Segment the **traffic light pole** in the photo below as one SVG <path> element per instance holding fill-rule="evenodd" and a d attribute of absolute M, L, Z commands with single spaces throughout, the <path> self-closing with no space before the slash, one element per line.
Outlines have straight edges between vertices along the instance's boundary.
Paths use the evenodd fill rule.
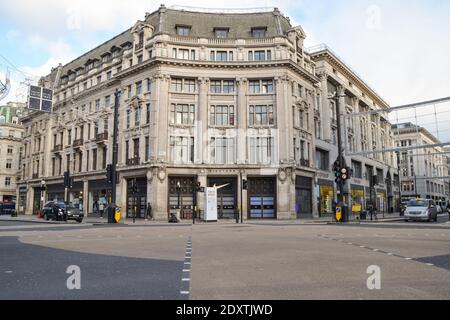
<path fill-rule="evenodd" d="M 340 105 L 340 97 L 343 97 L 344 95 L 342 88 L 338 88 L 336 93 L 334 94 L 333 98 L 335 102 L 337 122 L 337 128 L 338 156 L 338 160 L 341 165 L 341 168 L 345 167 L 345 161 L 343 153 L 342 142 L 341 120 Z M 344 183 L 346 182 L 341 179 L 338 184 L 339 191 L 338 202 L 343 202 L 344 200 Z"/>
<path fill-rule="evenodd" d="M 111 170 L 112 176 L 112 193 L 111 197 L 112 201 L 112 204 L 116 205 L 116 191 L 117 179 L 116 170 L 118 159 L 118 143 L 117 139 L 118 133 L 118 117 L 119 113 L 120 95 L 120 91 L 116 88 L 115 95 L 114 111 L 113 132 L 113 143 L 112 166 Z"/>

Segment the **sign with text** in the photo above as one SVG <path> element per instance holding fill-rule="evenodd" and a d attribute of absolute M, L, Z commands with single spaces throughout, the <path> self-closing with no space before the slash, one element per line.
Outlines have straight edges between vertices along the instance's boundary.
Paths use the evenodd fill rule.
<path fill-rule="evenodd" d="M 217 188 L 211 187 L 213 188 L 206 188 L 206 204 L 205 221 L 217 221 Z"/>
<path fill-rule="evenodd" d="M 30 85 L 28 103 L 28 108 L 32 110 L 47 112 L 52 112 L 52 106 L 53 92 L 51 89 L 43 88 L 44 87 Z"/>

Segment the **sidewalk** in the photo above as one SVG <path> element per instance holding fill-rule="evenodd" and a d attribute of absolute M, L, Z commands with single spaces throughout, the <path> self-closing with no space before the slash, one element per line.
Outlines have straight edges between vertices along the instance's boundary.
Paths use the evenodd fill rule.
<path fill-rule="evenodd" d="M 64 221 L 52 221 L 50 220 L 48 221 L 38 217 L 35 215 L 19 215 L 16 217 L 12 217 L 9 215 L 0 215 L 0 221 L 9 221 L 24 222 L 28 223 L 45 224 L 67 225 L 68 224 Z M 69 221 L 71 222 L 70 224 L 80 225 L 80 224 L 74 221 Z"/>

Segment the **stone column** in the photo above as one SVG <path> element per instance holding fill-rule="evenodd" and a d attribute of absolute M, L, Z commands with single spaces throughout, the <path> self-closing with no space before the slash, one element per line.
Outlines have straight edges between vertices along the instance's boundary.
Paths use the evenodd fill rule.
<path fill-rule="evenodd" d="M 167 162 L 169 158 L 168 153 L 168 141 L 167 137 L 168 133 L 168 113 L 170 109 L 169 104 L 169 88 L 170 76 L 165 75 L 161 75 L 156 79 L 157 85 L 157 89 L 155 89 L 159 91 L 159 98 L 157 102 L 157 128 L 156 137 L 158 137 L 157 142 L 156 156 L 159 161 Z"/>
<path fill-rule="evenodd" d="M 361 125 L 361 117 L 354 117 L 353 119 L 354 123 L 355 133 L 355 144 L 357 148 L 361 148 L 361 130 L 362 132 Z M 354 112 L 357 113 L 359 112 L 359 100 L 358 98 L 354 98 L 355 102 L 354 103 Z M 358 150 L 359 149 L 355 150 L 358 151 Z"/>
<path fill-rule="evenodd" d="M 290 113 L 286 112 L 286 107 L 288 104 L 288 85 L 289 81 L 287 77 L 279 77 L 275 78 L 276 90 L 276 123 L 278 130 L 278 141 L 275 141 L 275 144 L 278 145 L 278 155 L 280 163 L 288 163 L 289 153 L 289 148 L 291 145 L 289 134 L 289 117 Z"/>
<path fill-rule="evenodd" d="M 123 176 L 119 178 L 120 183 L 117 187 L 117 191 L 116 198 L 118 201 L 117 206 L 121 207 L 121 218 L 124 219 L 126 218 L 127 208 L 126 203 L 127 205 L 127 179 Z"/>
<path fill-rule="evenodd" d="M 321 106 L 320 110 L 322 127 L 323 127 L 323 139 L 330 143 L 332 139 L 331 134 L 331 121 L 332 121 L 331 117 L 332 115 L 330 111 L 330 105 L 328 97 L 328 84 L 327 80 L 328 76 L 325 72 L 319 74 L 321 86 Z"/>
<path fill-rule="evenodd" d="M 159 167 L 155 169 L 155 177 L 152 181 L 154 197 L 154 204 L 152 204 L 154 216 L 155 219 L 161 221 L 168 221 L 168 179 L 167 172 L 165 167 Z"/>
<path fill-rule="evenodd" d="M 237 146 L 237 155 L 236 159 L 238 164 L 245 164 L 247 159 L 246 155 L 247 141 L 247 136 L 246 132 L 247 128 L 247 117 L 248 113 L 247 98 L 247 86 L 248 82 L 246 78 L 238 78 L 236 83 L 237 85 L 237 96 L 236 119 L 238 131 L 236 140 Z"/>
<path fill-rule="evenodd" d="M 89 192 L 89 181 L 86 179 L 84 179 L 83 182 L 83 211 L 84 217 L 87 217 L 88 215 L 88 210 Z"/>
<path fill-rule="evenodd" d="M 27 187 L 26 204 L 25 214 L 28 215 L 32 215 L 33 213 L 33 207 L 34 189 L 28 185 Z"/>
<path fill-rule="evenodd" d="M 197 121 L 195 143 L 196 148 L 197 148 L 194 161 L 196 164 L 207 163 L 208 161 L 208 113 L 209 105 L 208 101 L 209 83 L 209 79 L 205 78 L 198 78 L 199 89 L 198 112 Z"/>
<path fill-rule="evenodd" d="M 288 220 L 293 219 L 293 211 L 294 213 L 293 206 L 291 209 L 291 202 L 292 187 L 291 189 L 292 184 L 290 170 L 280 169 L 276 177 L 277 193 L 276 204 L 277 202 L 277 220 Z M 295 190 L 294 193 L 295 196 Z"/>

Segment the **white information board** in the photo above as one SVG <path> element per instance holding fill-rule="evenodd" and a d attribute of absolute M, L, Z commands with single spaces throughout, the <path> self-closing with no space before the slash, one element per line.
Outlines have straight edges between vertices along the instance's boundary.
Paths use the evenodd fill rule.
<path fill-rule="evenodd" d="M 213 188 L 206 188 L 205 197 L 206 195 L 206 204 L 205 221 L 217 221 L 217 188 L 211 187 Z"/>

